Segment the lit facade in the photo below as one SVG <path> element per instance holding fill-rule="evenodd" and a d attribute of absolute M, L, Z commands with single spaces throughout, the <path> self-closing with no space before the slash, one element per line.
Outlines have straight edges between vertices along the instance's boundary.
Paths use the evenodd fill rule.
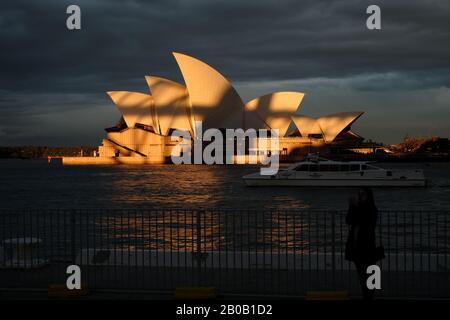
<path fill-rule="evenodd" d="M 210 128 L 225 129 L 277 129 L 279 133 L 279 151 L 281 156 L 299 155 L 310 152 L 325 150 L 332 145 L 340 145 L 343 141 L 351 143 L 362 139 L 350 130 L 350 126 L 361 116 L 363 112 L 346 112 L 329 115 L 315 119 L 299 114 L 300 105 L 304 96 L 303 92 L 275 92 L 244 102 L 228 80 L 214 68 L 195 58 L 179 53 L 173 53 L 184 79 L 185 85 L 160 77 L 150 76 L 145 77 L 151 94 L 125 91 L 111 91 L 107 93 L 122 114 L 120 121 L 113 127 L 105 129 L 108 134 L 99 148 L 99 157 L 106 158 L 124 159 L 128 158 L 144 158 L 135 163 L 162 163 L 170 161 L 172 150 L 177 142 L 171 141 L 171 133 L 175 130 L 187 131 L 194 139 L 197 135 L 195 123 L 201 120 L 204 131 Z"/>

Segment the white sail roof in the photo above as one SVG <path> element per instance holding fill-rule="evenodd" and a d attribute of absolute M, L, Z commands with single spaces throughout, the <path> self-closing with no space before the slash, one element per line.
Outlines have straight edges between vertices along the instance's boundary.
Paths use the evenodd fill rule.
<path fill-rule="evenodd" d="M 155 128 L 152 115 L 153 99 L 151 95 L 136 92 L 124 91 L 109 91 L 107 93 L 113 101 L 119 110 L 122 114 L 125 121 L 128 127 L 133 128 L 137 122 L 146 125 L 151 126 Z"/>
<path fill-rule="evenodd" d="M 195 121 L 202 121 L 203 130 L 211 128 L 278 129 L 280 138 L 285 136 L 291 123 L 294 123 L 303 137 L 313 134 L 322 134 L 325 142 L 331 142 L 346 128 L 359 118 L 364 112 L 345 112 L 328 115 L 317 119 L 295 114 L 303 99 L 305 93 L 297 92 L 276 92 L 258 97 L 244 104 L 239 95 L 224 76 L 207 64 L 195 58 L 179 53 L 173 52 L 174 56 L 182 73 L 186 86 L 160 77 L 152 76 L 145 76 L 152 95 L 142 93 L 125 91 L 113 91 L 107 92 L 122 114 L 127 126 L 131 128 L 135 127 L 136 123 L 152 126 L 155 132 L 162 135 L 168 135 L 171 129 L 180 129 L 189 131 L 195 137 Z"/>
<path fill-rule="evenodd" d="M 322 134 L 322 131 L 317 120 L 311 117 L 302 115 L 294 115 L 291 117 L 295 125 L 299 131 L 302 137 L 307 137 L 312 134 Z"/>
<path fill-rule="evenodd" d="M 244 105 L 239 95 L 226 78 L 215 69 L 203 62 L 195 58 L 179 53 L 173 53 L 181 71 L 189 93 L 189 98 L 192 109 L 194 120 L 203 122 L 203 129 L 214 128 L 231 128 L 242 127 L 243 123 L 243 117 Z"/>
<path fill-rule="evenodd" d="M 286 133 L 292 120 L 291 119 L 292 114 L 297 111 L 304 96 L 304 93 L 298 92 L 277 92 L 269 94 L 253 99 L 245 105 L 245 109 L 254 111 L 258 114 L 261 120 L 270 128 L 279 130 L 279 136 L 283 137 Z"/>
<path fill-rule="evenodd" d="M 163 135 L 168 135 L 171 128 L 189 131 L 193 135 L 193 121 L 191 117 L 189 97 L 186 87 L 178 83 L 164 78 L 152 76 L 146 76 L 145 78 L 153 96 L 156 121 L 159 125 L 159 133 Z"/>
<path fill-rule="evenodd" d="M 345 128 L 355 122 L 364 112 L 340 112 L 342 113 L 337 113 L 321 117 L 317 120 L 319 125 L 323 132 L 325 141 L 330 142 L 334 140 L 338 134 L 342 132 Z"/>

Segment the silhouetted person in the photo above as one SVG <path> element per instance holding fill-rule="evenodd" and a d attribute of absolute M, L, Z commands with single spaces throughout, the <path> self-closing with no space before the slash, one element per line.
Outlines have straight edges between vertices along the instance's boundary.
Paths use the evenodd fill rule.
<path fill-rule="evenodd" d="M 378 216 L 378 211 L 375 205 L 372 189 L 365 187 L 359 189 L 357 197 L 350 199 L 348 211 L 346 218 L 346 222 L 350 227 L 349 233 L 346 246 L 345 258 L 354 262 L 359 278 L 363 299 L 368 300 L 373 299 L 374 291 L 367 288 L 366 282 L 369 275 L 366 272 L 368 266 L 376 264 L 377 255 L 375 230 Z"/>

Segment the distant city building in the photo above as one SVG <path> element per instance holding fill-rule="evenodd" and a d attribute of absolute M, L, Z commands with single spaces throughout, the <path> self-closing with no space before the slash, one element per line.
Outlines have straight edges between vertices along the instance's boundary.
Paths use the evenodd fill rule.
<path fill-rule="evenodd" d="M 175 130 L 187 131 L 194 139 L 197 135 L 195 123 L 202 120 L 203 132 L 209 128 L 226 129 L 277 129 L 280 137 L 278 150 L 272 150 L 280 153 L 281 157 L 297 157 L 311 152 L 332 153 L 336 150 L 354 148 L 363 141 L 362 137 L 351 131 L 351 126 L 364 112 L 343 112 L 325 116 L 315 119 L 298 113 L 304 94 L 300 92 L 276 92 L 262 96 L 245 103 L 226 78 L 216 70 L 202 61 L 180 53 L 173 53 L 183 76 L 186 85 L 180 84 L 167 79 L 147 75 L 145 79 L 152 94 L 124 91 L 111 91 L 107 93 L 123 115 L 116 125 L 106 129 L 107 135 L 99 148 L 99 157 L 116 159 L 117 161 L 132 157 L 142 159 L 132 162 L 139 163 L 161 163 L 170 161 L 171 152 L 176 142 L 171 141 L 171 133 Z"/>

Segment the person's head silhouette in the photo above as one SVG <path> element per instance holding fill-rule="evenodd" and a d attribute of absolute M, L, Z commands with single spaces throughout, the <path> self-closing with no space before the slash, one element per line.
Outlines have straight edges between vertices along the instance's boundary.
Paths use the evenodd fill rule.
<path fill-rule="evenodd" d="M 374 198 L 373 193 L 371 188 L 367 187 L 361 187 L 358 192 L 358 203 L 360 206 L 371 207 L 375 207 Z"/>

